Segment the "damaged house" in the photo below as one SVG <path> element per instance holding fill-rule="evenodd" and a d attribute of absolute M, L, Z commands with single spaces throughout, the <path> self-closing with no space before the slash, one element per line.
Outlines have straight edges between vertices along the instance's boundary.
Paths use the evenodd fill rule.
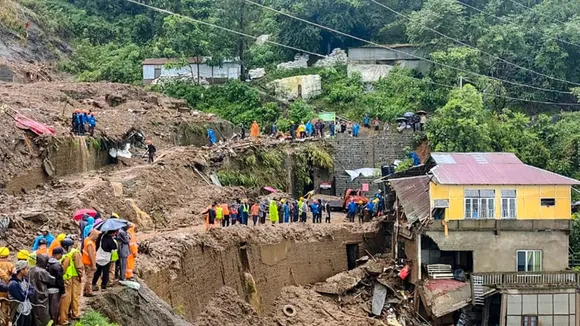
<path fill-rule="evenodd" d="M 434 325 L 478 325 L 535 326 L 580 325 L 580 319 L 575 310 L 580 309 L 579 275 L 568 267 L 569 234 L 572 228 L 571 213 L 571 186 L 580 184 L 575 180 L 525 164 L 512 153 L 432 153 L 426 164 L 391 176 L 388 181 L 396 194 L 393 248 L 395 257 L 405 259 L 410 267 L 409 282 L 415 287 L 416 307 L 424 316 L 434 321 Z"/>

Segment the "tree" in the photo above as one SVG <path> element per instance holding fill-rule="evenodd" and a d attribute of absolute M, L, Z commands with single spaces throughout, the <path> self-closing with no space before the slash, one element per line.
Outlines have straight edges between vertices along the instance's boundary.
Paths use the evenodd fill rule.
<path fill-rule="evenodd" d="M 435 114 L 427 123 L 427 135 L 434 151 L 451 152 L 484 152 L 492 150 L 492 143 L 490 127 L 488 123 L 489 117 L 489 113 L 484 110 L 482 96 L 472 85 L 467 85 L 462 88 L 451 91 L 448 102 L 441 108 L 437 110 Z"/>

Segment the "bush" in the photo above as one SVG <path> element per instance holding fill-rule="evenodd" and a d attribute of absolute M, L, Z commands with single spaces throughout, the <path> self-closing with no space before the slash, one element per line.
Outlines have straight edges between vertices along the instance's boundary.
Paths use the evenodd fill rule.
<path fill-rule="evenodd" d="M 74 324 L 74 326 L 119 326 L 118 324 L 110 323 L 110 321 L 99 313 L 91 310 L 90 310 L 85 313 L 79 321 Z"/>

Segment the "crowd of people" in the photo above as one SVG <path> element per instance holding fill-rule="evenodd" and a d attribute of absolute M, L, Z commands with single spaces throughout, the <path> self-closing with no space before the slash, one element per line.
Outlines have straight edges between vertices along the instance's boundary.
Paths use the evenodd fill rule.
<path fill-rule="evenodd" d="M 307 213 L 311 212 L 312 223 L 322 223 L 322 218 L 325 214 L 325 223 L 331 223 L 331 210 L 329 201 L 317 200 L 310 201 L 302 197 L 298 200 L 288 200 L 284 199 L 278 200 L 272 199 L 268 201 L 264 199 L 262 200 L 251 201 L 247 199 L 242 200 L 238 199 L 230 203 L 220 203 L 214 202 L 206 211 L 206 230 L 216 226 L 227 227 L 231 225 L 240 224 L 246 225 L 250 224 L 254 225 L 263 224 L 268 220 L 273 224 L 280 223 L 293 223 L 300 222 L 305 223 L 308 218 Z"/>
<path fill-rule="evenodd" d="M 70 324 L 70 320 L 80 318 L 80 296 L 94 296 L 97 291 L 107 289 L 113 280 L 124 281 L 132 278 L 138 249 L 134 225 L 120 219 L 114 214 L 109 219 L 118 220 L 122 227 L 111 229 L 105 225 L 98 212 L 94 217 L 84 213 L 79 222 L 79 234 L 60 234 L 54 237 L 48 228 L 44 227 L 34 241 L 31 252 L 23 248 L 15 256 L 15 260 L 10 259 L 11 253 L 8 247 L 0 247 L 0 303 L 2 315 L 0 325 L 32 326 L 63 325 Z"/>
<path fill-rule="evenodd" d="M 301 197 L 297 200 L 277 199 L 266 200 L 266 199 L 251 201 L 247 199 L 242 200 L 238 199 L 230 203 L 226 202 L 219 203 L 215 202 L 210 205 L 204 213 L 206 216 L 206 230 L 216 227 L 226 227 L 237 224 L 248 225 L 253 225 L 266 224 L 268 220 L 271 224 L 298 223 L 306 223 L 309 218 L 308 214 L 310 213 L 310 217 L 313 224 L 322 223 L 323 215 L 326 223 L 331 223 L 331 214 L 332 208 L 329 201 L 319 200 L 316 199 L 312 200 Z M 369 222 L 373 217 L 380 216 L 384 211 L 384 199 L 380 190 L 372 199 L 367 202 L 350 200 L 346 208 L 348 221 L 354 223 L 357 216 L 359 222 Z"/>
<path fill-rule="evenodd" d="M 85 110 L 75 109 L 72 115 L 71 122 L 71 129 L 72 133 L 79 136 L 84 136 L 87 132 L 90 136 L 94 136 L 94 133 L 96 125 L 96 119 L 93 112 L 89 110 Z"/>

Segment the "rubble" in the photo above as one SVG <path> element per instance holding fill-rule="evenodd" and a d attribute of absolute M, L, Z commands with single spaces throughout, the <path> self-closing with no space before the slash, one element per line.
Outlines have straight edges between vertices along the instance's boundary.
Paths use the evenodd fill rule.
<path fill-rule="evenodd" d="M 222 287 L 216 294 L 213 299 L 209 301 L 206 308 L 196 319 L 194 325 L 199 326 L 267 326 L 266 322 L 261 318 L 251 306 L 240 297 L 234 289 L 227 287 Z"/>
<path fill-rule="evenodd" d="M 257 69 L 253 69 L 249 70 L 248 75 L 249 73 L 249 78 L 252 80 L 261 78 L 265 76 L 266 72 L 264 68 L 255 68 Z"/>
<path fill-rule="evenodd" d="M 309 55 L 307 54 L 301 54 L 297 53 L 295 56 L 293 61 L 281 63 L 277 65 L 277 69 L 286 69 L 290 70 L 292 69 L 307 68 L 308 66 Z"/>
<path fill-rule="evenodd" d="M 269 85 L 274 88 L 277 97 L 281 97 L 289 100 L 301 98 L 308 99 L 318 96 L 322 93 L 322 83 L 320 75 L 302 75 L 298 76 L 293 76 L 272 81 Z"/>
<path fill-rule="evenodd" d="M 339 48 L 336 48 L 332 50 L 332 52 L 327 57 L 319 60 L 314 64 L 314 67 L 331 67 L 339 65 L 346 65 L 347 63 L 348 57 L 347 52 Z"/>

